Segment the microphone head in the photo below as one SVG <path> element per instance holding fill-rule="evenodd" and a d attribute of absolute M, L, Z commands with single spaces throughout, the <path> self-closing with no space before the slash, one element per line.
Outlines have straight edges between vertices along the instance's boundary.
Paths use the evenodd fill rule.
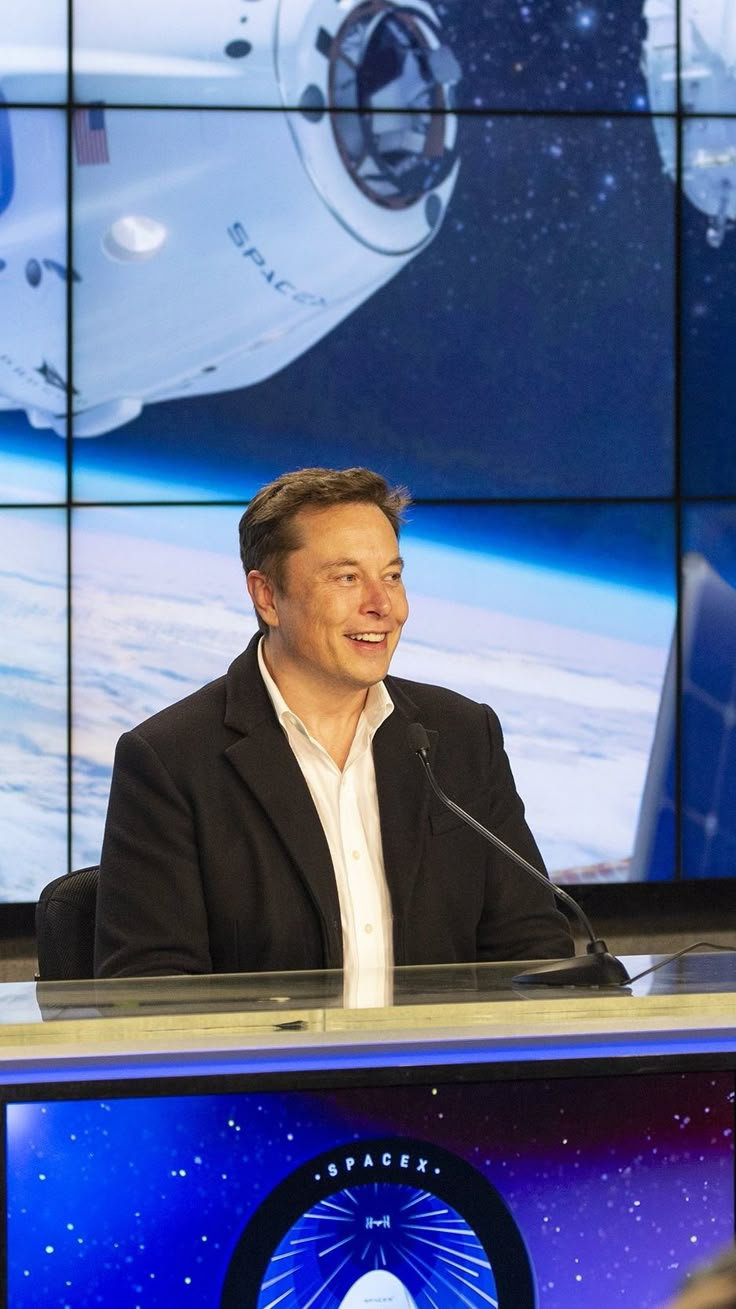
<path fill-rule="evenodd" d="M 408 732 L 408 737 L 410 748 L 414 753 L 427 755 L 429 751 L 429 739 L 426 731 L 423 725 L 418 722 L 414 722 L 409 725 Z"/>

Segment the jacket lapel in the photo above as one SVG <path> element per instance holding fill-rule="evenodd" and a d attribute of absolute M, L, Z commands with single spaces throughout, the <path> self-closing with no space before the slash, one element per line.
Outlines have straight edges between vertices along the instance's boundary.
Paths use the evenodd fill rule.
<path fill-rule="evenodd" d="M 280 841 L 287 850 L 307 887 L 322 923 L 325 946 L 325 967 L 342 967 L 342 935 L 337 887 L 326 837 L 299 765 L 277 720 L 258 668 L 256 637 L 230 667 L 226 680 L 227 687 L 225 726 L 239 733 L 239 738 L 226 748 L 226 754 L 239 776 L 268 816 Z"/>
<path fill-rule="evenodd" d="M 394 914 L 394 941 L 395 963 L 400 966 L 406 959 L 405 940 L 406 922 L 427 833 L 430 791 L 420 760 L 416 758 L 409 744 L 408 725 L 418 719 L 417 707 L 399 686 L 389 677 L 385 683 L 396 707 L 375 734 L 373 748 L 382 837 L 384 863 Z M 431 761 L 436 750 L 437 732 L 428 730 Z"/>

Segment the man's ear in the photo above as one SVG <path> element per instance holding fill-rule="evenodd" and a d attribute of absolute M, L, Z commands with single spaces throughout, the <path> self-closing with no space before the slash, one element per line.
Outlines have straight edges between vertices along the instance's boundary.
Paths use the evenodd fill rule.
<path fill-rule="evenodd" d="M 279 623 L 275 599 L 275 588 L 270 578 L 262 571 L 253 569 L 249 571 L 246 577 L 247 588 L 257 614 L 269 627 L 277 627 Z"/>

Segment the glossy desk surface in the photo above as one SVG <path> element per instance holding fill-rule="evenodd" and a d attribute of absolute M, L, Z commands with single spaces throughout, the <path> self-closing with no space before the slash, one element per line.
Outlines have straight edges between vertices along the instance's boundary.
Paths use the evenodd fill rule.
<path fill-rule="evenodd" d="M 526 966 L 512 963 L 396 969 L 393 978 L 393 1004 L 380 1008 L 344 1008 L 341 973 L 293 973 L 44 983 L 19 983 L 0 985 L 0 1082 L 15 1082 L 21 1077 L 132 1076 L 194 1071 L 292 1070 L 296 1060 L 303 1068 L 531 1060 L 613 1058 L 630 1055 L 703 1054 L 736 1059 L 736 951 L 685 955 L 622 989 L 585 991 L 577 988 L 521 987 L 511 980 Z M 623 959 L 631 978 L 660 960 L 646 956 Z"/>

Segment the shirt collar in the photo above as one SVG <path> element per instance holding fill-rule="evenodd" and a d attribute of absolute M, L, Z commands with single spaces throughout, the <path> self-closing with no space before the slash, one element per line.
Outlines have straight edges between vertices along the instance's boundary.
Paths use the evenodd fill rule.
<path fill-rule="evenodd" d="M 266 689 L 279 722 L 283 728 L 287 720 L 297 726 L 301 732 L 309 736 L 308 730 L 302 721 L 289 707 L 267 667 L 264 655 L 262 637 L 258 644 L 257 653 L 259 669 Z M 369 688 L 361 718 L 365 722 L 371 739 L 379 727 L 394 710 L 394 704 L 382 680 Z"/>

